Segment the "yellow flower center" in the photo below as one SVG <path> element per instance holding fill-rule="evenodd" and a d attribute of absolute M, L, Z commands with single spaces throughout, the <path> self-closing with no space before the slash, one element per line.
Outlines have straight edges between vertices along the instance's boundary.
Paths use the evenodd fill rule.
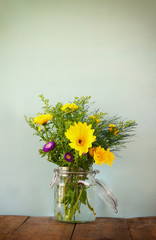
<path fill-rule="evenodd" d="M 83 146 L 85 142 L 85 140 L 81 138 L 78 138 L 77 143 L 78 146 Z"/>
<path fill-rule="evenodd" d="M 51 145 L 51 143 L 48 143 L 46 146 L 48 149 Z"/>
<path fill-rule="evenodd" d="M 71 157 L 68 155 L 66 155 L 66 159 L 70 159 Z"/>

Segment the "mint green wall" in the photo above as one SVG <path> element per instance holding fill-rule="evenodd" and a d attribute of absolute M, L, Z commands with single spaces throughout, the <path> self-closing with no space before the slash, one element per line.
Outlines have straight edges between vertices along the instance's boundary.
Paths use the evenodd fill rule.
<path fill-rule="evenodd" d="M 101 166 L 103 167 L 93 166 L 101 171 L 98 178 L 104 180 L 113 190 L 119 201 L 119 214 L 115 214 L 98 199 L 97 208 L 98 216 L 132 217 L 156 215 L 156 179 L 155 175 L 156 169 L 156 143 L 155 139 L 156 129 L 155 125 L 156 115 L 156 11 L 156 0 L 129 0 L 59 1 L 16 0 L 12 1 L 0 0 L 0 103 L 0 201 L 0 214 L 9 214 L 39 216 L 53 216 L 53 192 L 48 188 L 53 174 L 54 165 L 39 157 L 38 150 L 40 146 L 39 139 L 33 136 L 33 132 L 25 122 L 23 115 L 31 116 L 40 111 L 42 104 L 37 96 L 41 93 L 54 104 L 59 101 L 65 102 L 73 100 L 74 96 L 91 95 L 92 100 L 96 102 L 95 107 L 99 107 L 102 111 L 120 115 L 126 120 L 134 119 L 138 122 L 137 135 L 134 142 L 128 144 L 126 149 L 120 152 L 121 158 L 116 158 L 113 167 Z"/>

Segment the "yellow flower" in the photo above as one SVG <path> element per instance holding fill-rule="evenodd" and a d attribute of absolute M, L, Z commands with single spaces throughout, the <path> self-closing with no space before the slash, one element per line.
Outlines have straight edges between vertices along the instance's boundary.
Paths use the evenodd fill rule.
<path fill-rule="evenodd" d="M 114 130 L 112 129 L 115 128 L 115 124 L 109 124 L 109 131 L 110 131 Z"/>
<path fill-rule="evenodd" d="M 91 129 L 92 126 L 90 125 L 88 126 L 86 122 L 84 123 L 78 122 L 80 123 L 74 123 L 74 126 L 72 126 L 65 132 L 65 136 L 69 139 L 71 143 L 69 143 L 70 147 L 78 151 L 80 156 L 84 153 L 87 153 L 89 148 L 93 147 L 92 146 L 92 144 L 96 139 L 96 137 L 94 135 L 93 137 L 94 129 Z"/>
<path fill-rule="evenodd" d="M 54 117 L 50 114 L 42 114 L 44 115 L 36 116 L 34 119 L 33 124 L 40 124 L 38 128 L 39 131 L 41 131 L 41 125 L 46 123 Z"/>
<path fill-rule="evenodd" d="M 68 103 L 64 105 L 63 105 L 61 109 L 66 112 L 68 108 L 69 109 L 72 111 L 73 111 L 79 108 L 78 107 L 75 103 Z"/>
<path fill-rule="evenodd" d="M 100 121 L 101 120 L 95 117 L 96 116 L 91 115 L 90 118 L 95 119 L 98 124 Z"/>
<path fill-rule="evenodd" d="M 118 135 L 116 134 L 120 131 L 116 129 L 115 124 L 109 124 L 109 131 L 113 131 L 113 133 L 116 137 Z"/>
<path fill-rule="evenodd" d="M 106 152 L 104 148 L 100 148 L 102 147 L 100 146 L 96 148 L 94 152 L 94 156 L 95 164 L 103 165 L 102 164 L 104 163 L 108 165 L 112 166 L 113 160 L 114 158 L 115 160 L 114 154 L 110 152 L 110 149 L 107 149 Z"/>

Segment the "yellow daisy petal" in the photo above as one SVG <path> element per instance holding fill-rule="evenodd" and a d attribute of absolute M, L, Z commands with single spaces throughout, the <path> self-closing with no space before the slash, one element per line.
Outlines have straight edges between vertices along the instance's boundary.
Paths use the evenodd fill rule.
<path fill-rule="evenodd" d="M 72 126 L 65 132 L 65 136 L 69 139 L 71 143 L 69 144 L 71 148 L 76 149 L 74 150 L 78 151 L 80 156 L 84 153 L 87 153 L 89 148 L 93 147 L 92 146 L 92 144 L 95 140 L 96 138 L 94 135 L 93 137 L 94 129 L 91 129 L 92 126 L 90 125 L 88 126 L 86 122 L 84 123 L 78 122 L 80 123 L 74 123 L 74 126 Z"/>

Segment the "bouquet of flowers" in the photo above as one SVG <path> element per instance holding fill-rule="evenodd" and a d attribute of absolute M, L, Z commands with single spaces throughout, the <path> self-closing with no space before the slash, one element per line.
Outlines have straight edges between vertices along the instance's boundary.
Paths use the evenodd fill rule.
<path fill-rule="evenodd" d="M 133 131 L 136 126 L 136 122 L 131 120 L 129 121 L 122 121 L 120 117 L 116 116 L 109 117 L 107 113 L 100 112 L 99 109 L 89 112 L 90 108 L 94 103 L 90 102 L 90 97 L 75 97 L 74 101 L 69 103 L 63 104 L 59 102 L 54 106 L 50 105 L 49 100 L 45 99 L 43 95 L 39 95 L 44 104 L 42 113 L 38 113 L 37 116 L 28 118 L 25 115 L 25 119 L 29 126 L 35 130 L 34 134 L 40 137 L 40 139 L 43 143 L 43 148 L 39 149 L 39 153 L 42 157 L 46 157 L 47 160 L 61 167 L 81 169 L 88 172 L 94 163 L 100 165 L 105 164 L 112 166 L 113 161 L 115 158 L 114 154 L 123 147 L 125 147 L 125 143 L 134 135 Z M 64 193 L 61 200 L 64 207 L 65 221 L 71 221 L 76 212 L 80 212 L 80 204 L 86 204 L 91 211 L 95 212 L 89 204 L 87 197 L 87 188 L 82 184 L 76 184 L 81 178 L 75 178 L 70 185 L 69 178 L 64 178 Z M 62 214 L 58 212 L 58 218 L 63 219 Z M 79 199 L 77 206 L 75 208 L 75 202 Z"/>

